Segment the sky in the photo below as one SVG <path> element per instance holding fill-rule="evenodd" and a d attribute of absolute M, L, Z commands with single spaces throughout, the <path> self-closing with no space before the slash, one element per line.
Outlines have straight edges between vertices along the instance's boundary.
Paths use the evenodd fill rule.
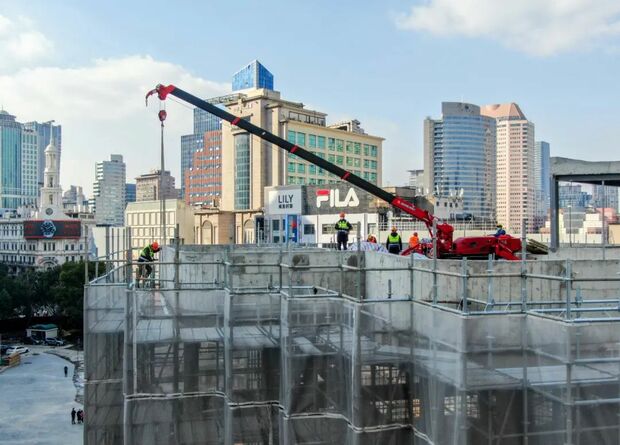
<path fill-rule="evenodd" d="M 423 121 L 426 116 L 440 117 L 441 101 L 464 101 L 477 104 L 516 102 L 536 127 L 536 139 L 551 143 L 551 155 L 591 160 L 620 160 L 620 0 L 392 0 L 234 1 L 109 1 L 101 2 L 31 0 L 24 2 L 0 0 L 0 105 L 22 122 L 54 120 L 63 126 L 61 186 L 82 185 L 91 194 L 96 162 L 109 158 L 110 153 L 124 155 L 128 181 L 159 166 L 158 101 L 145 108 L 144 94 L 158 83 L 173 83 L 197 96 L 210 97 L 230 92 L 232 74 L 256 58 L 275 75 L 275 87 L 285 99 L 302 102 L 311 108 L 328 113 L 328 123 L 356 117 L 368 133 L 384 137 L 384 185 L 405 184 L 409 169 L 423 168 Z M 166 164 L 180 185 L 180 135 L 192 133 L 192 108 L 169 100 L 165 134 Z"/>

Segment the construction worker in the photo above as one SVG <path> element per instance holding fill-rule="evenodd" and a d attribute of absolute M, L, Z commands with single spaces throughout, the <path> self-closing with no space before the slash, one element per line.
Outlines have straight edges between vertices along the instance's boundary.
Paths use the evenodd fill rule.
<path fill-rule="evenodd" d="M 397 228 L 393 226 L 391 232 L 388 236 L 386 243 L 386 247 L 389 253 L 398 254 L 402 251 L 402 240 L 400 234 L 397 233 Z"/>
<path fill-rule="evenodd" d="M 160 251 L 161 249 L 157 241 L 156 241 L 146 246 L 140 251 L 140 255 L 138 259 L 138 263 L 145 263 L 143 264 L 139 264 L 138 277 L 138 281 L 141 279 L 145 280 L 149 277 L 152 272 L 152 266 L 148 263 L 152 263 L 154 260 L 154 254 Z M 143 272 L 146 271 L 146 273 Z"/>
<path fill-rule="evenodd" d="M 377 243 L 377 239 L 376 238 L 373 234 L 369 234 L 367 238 L 367 242 L 376 244 Z"/>
<path fill-rule="evenodd" d="M 348 237 L 349 233 L 353 226 L 345 219 L 345 212 L 339 213 L 340 219 L 335 225 L 335 229 L 337 233 L 337 250 L 347 250 Z"/>
<path fill-rule="evenodd" d="M 411 237 L 410 236 L 409 243 L 409 248 L 416 248 L 420 243 L 420 242 L 417 231 L 416 233 L 415 231 Z"/>
<path fill-rule="evenodd" d="M 506 235 L 506 231 L 504 230 L 502 225 L 501 224 L 497 224 L 497 230 L 494 236 L 497 237 L 501 236 Z"/>

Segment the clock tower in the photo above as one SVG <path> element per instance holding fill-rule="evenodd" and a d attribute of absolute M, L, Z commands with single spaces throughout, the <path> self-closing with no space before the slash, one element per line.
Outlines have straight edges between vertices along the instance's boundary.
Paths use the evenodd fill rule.
<path fill-rule="evenodd" d="M 63 211 L 62 202 L 62 191 L 59 182 L 59 159 L 60 153 L 55 145 L 52 132 L 50 142 L 44 151 L 45 157 L 44 183 L 40 191 L 38 219 L 48 220 L 69 219 Z"/>

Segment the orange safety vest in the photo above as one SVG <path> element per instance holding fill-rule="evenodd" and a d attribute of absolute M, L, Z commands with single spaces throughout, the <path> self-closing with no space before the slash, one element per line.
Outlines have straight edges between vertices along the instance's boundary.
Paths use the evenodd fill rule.
<path fill-rule="evenodd" d="M 420 243 L 418 237 L 414 235 L 412 235 L 409 240 L 409 247 L 411 248 L 415 248 Z"/>

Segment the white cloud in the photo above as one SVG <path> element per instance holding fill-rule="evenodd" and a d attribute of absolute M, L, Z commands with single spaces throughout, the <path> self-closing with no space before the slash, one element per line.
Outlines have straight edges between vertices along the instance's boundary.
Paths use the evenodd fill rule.
<path fill-rule="evenodd" d="M 511 1 L 487 0 L 429 0 L 425 4 L 413 6 L 408 14 L 401 14 L 396 19 L 397 26 L 403 29 L 429 32 L 440 36 L 459 36 L 486 38 L 496 40 L 509 47 L 532 55 L 545 56 L 600 45 L 613 45 L 613 41 L 620 37 L 620 0 L 515 0 Z"/>
<path fill-rule="evenodd" d="M 94 162 L 110 158 L 110 154 L 123 154 L 127 167 L 127 178 L 129 182 L 136 176 L 159 166 L 159 122 L 157 118 L 158 100 L 152 100 L 148 110 L 144 104 L 145 93 L 159 83 L 172 83 L 200 97 L 210 97 L 226 93 L 230 88 L 229 84 L 213 82 L 192 74 L 180 65 L 155 60 L 148 56 L 130 56 L 125 58 L 98 59 L 85 66 L 74 68 L 48 67 L 25 68 L 11 74 L 0 75 L 0 88 L 4 108 L 23 122 L 31 120 L 46 121 L 52 119 L 63 126 L 63 137 L 61 161 L 61 183 L 65 188 L 72 184 L 83 185 L 90 193 L 94 176 Z M 171 170 L 180 186 L 180 135 L 192 133 L 192 109 L 175 104 L 169 99 L 167 103 L 168 118 L 166 122 L 166 168 Z"/>
<path fill-rule="evenodd" d="M 21 67 L 30 65 L 36 62 L 50 58 L 52 54 L 54 47 L 53 43 L 43 34 L 35 28 L 35 24 L 29 19 L 22 17 L 12 20 L 4 16 L 0 15 L 0 72 L 6 72 Z"/>

